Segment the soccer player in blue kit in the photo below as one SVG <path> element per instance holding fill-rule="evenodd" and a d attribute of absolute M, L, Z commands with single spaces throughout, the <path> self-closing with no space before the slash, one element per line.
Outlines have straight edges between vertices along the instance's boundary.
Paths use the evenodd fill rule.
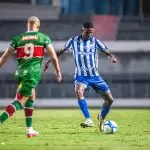
<path fill-rule="evenodd" d="M 88 22 L 83 24 L 82 29 L 82 33 L 81 35 L 70 38 L 63 49 L 59 51 L 57 51 L 57 55 L 58 57 L 68 50 L 73 52 L 73 56 L 76 68 L 75 69 L 75 91 L 78 101 L 79 106 L 85 118 L 86 119 L 84 123 L 81 123 L 81 127 L 90 127 L 94 126 L 94 124 L 91 118 L 88 108 L 87 102 L 84 96 L 84 93 L 86 89 L 90 86 L 96 91 L 94 92 L 100 93 L 104 101 L 101 111 L 101 112 L 98 113 L 99 126 L 99 130 L 103 132 L 103 125 L 105 121 L 106 116 L 109 112 L 112 104 L 113 102 L 113 97 L 107 84 L 99 74 L 98 71 L 98 57 L 97 52 L 99 51 L 107 55 L 109 60 L 113 63 L 115 63 L 118 61 L 115 57 L 102 42 L 95 37 L 93 35 L 94 31 L 94 27 L 92 23 Z M 49 66 L 49 63 L 51 63 L 51 60 L 49 60 L 45 63 L 44 70 L 45 72 Z"/>

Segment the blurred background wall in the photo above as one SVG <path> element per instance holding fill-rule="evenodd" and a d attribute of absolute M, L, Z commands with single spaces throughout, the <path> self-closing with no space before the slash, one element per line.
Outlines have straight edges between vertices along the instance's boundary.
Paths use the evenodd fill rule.
<path fill-rule="evenodd" d="M 99 71 L 110 87 L 114 97 L 119 99 L 119 106 L 124 106 L 126 102 L 131 102 L 131 99 L 134 100 L 132 104 L 136 106 L 136 104 L 142 105 L 150 107 L 150 33 L 149 35 L 150 27 L 150 10 L 148 6 L 150 6 L 150 1 L 146 0 L 0 0 L 0 53 L 2 54 L 9 44 L 11 38 L 25 31 L 26 20 L 29 16 L 34 15 L 38 16 L 41 20 L 41 31 L 47 34 L 51 37 L 55 49 L 58 50 L 62 48 L 67 40 L 71 37 L 81 34 L 81 25 L 85 22 L 90 21 L 94 24 L 96 31 L 96 36 L 100 39 L 104 41 L 109 48 L 118 58 L 118 63 L 114 65 L 109 62 L 106 56 L 100 55 L 99 60 Z M 53 74 L 53 69 L 51 66 L 47 73 L 43 74 L 43 78 L 37 88 L 37 98 L 42 101 L 42 99 L 70 99 L 75 97 L 73 88 L 74 66 L 71 52 L 65 54 L 60 61 L 63 77 L 63 82 L 60 84 L 57 83 Z M 15 53 L 4 66 L 0 70 L 0 104 L 2 105 L 3 99 L 10 99 L 14 97 L 17 86 L 14 79 L 14 74 L 16 66 Z M 99 96 L 92 90 L 84 94 L 91 99 L 96 99 L 95 105 L 92 106 L 96 106 Z M 45 54 L 44 62 L 48 59 Z"/>

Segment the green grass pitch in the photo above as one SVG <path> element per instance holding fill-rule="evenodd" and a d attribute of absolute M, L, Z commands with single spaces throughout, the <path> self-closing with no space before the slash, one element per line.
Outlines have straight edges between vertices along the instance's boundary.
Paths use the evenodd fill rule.
<path fill-rule="evenodd" d="M 98 130 L 96 117 L 99 110 L 97 109 L 92 109 L 90 110 L 93 120 L 96 126 L 92 128 L 81 128 L 80 124 L 84 119 L 79 109 L 45 109 L 47 110 L 39 109 L 35 109 L 34 116 L 33 124 L 35 129 L 40 132 L 40 136 L 29 139 L 25 135 L 25 124 L 23 111 L 17 112 L 15 116 L 10 119 L 0 126 L 0 150 L 150 150 L 150 110 L 146 109 L 112 109 L 110 113 L 107 118 L 107 120 L 113 120 L 117 122 L 119 129 L 117 133 L 108 135 L 100 132 Z"/>

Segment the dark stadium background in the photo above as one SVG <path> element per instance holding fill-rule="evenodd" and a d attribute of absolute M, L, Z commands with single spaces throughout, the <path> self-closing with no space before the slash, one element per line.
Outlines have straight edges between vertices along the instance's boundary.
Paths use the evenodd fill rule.
<path fill-rule="evenodd" d="M 150 33 L 149 35 L 150 27 L 150 11 L 148 7 L 150 4 L 149 0 L 0 0 L 0 53 L 2 54 L 7 47 L 12 37 L 24 31 L 25 31 L 25 22 L 28 17 L 32 15 L 38 16 L 41 20 L 41 31 L 49 35 L 53 42 L 53 44 L 56 50 L 61 49 L 67 40 L 71 37 L 80 34 L 82 23 L 89 21 L 93 22 L 96 30 L 96 36 L 101 39 L 118 58 L 118 64 L 111 64 L 108 60 L 106 56 L 100 55 L 99 60 L 99 71 L 110 87 L 114 97 L 115 98 L 114 107 L 150 107 Z M 74 66 L 71 53 L 66 53 L 61 59 L 60 61 L 63 78 L 62 83 L 58 84 L 55 79 L 52 67 L 44 74 L 39 86 L 36 90 L 37 92 L 37 107 L 76 107 L 75 95 L 73 89 Z M 2 107 L 9 103 L 14 98 L 16 89 L 16 84 L 14 78 L 14 74 L 16 66 L 15 53 L 4 66 L 0 70 L 0 106 Z M 94 107 L 99 107 L 100 104 L 99 95 L 95 94 L 93 90 L 91 90 L 85 94 L 89 102 L 89 106 Z M 48 57 L 45 54 L 44 63 Z"/>

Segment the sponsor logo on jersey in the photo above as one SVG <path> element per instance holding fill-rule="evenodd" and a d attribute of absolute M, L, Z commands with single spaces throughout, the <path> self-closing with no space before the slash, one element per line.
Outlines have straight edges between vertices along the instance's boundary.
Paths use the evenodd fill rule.
<path fill-rule="evenodd" d="M 37 40 L 38 39 L 38 35 L 29 35 L 27 36 L 23 36 L 21 40 L 23 41 L 26 40 Z"/>

